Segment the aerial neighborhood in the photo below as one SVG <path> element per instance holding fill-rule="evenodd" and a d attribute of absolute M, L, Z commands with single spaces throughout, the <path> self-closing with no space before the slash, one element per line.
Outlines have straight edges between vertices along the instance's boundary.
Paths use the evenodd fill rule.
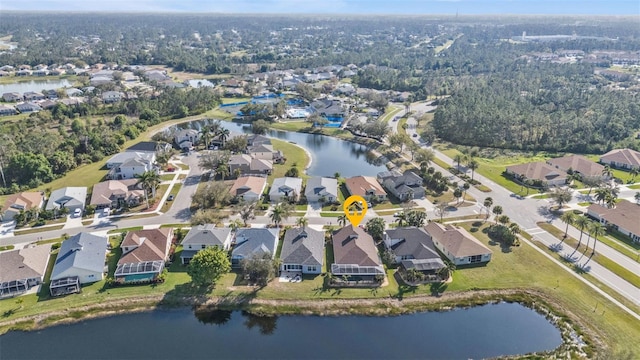
<path fill-rule="evenodd" d="M 626 18 L 607 26 L 574 20 L 541 25 L 515 18 L 503 25 L 465 15 L 442 19 L 299 19 L 220 16 L 209 22 L 207 16 L 163 18 L 130 15 L 141 23 L 95 17 L 94 29 L 74 33 L 66 25 L 39 20 L 38 26 L 21 28 L 18 14 L 2 15 L 4 21 L 23 30 L 1 33 L 9 25 L 0 24 L 0 316 L 0 335 L 13 329 L 32 329 L 89 315 L 178 305 L 192 306 L 200 324 L 228 322 L 233 310 L 264 317 L 245 321 L 248 329 L 258 323 L 263 336 L 271 333 L 265 324 L 281 313 L 387 315 L 468 305 L 518 303 L 542 314 L 559 330 L 562 345 L 541 354 L 564 358 L 634 358 L 598 350 L 620 350 L 624 342 L 636 344 L 640 278 L 640 136 L 638 32 Z"/>

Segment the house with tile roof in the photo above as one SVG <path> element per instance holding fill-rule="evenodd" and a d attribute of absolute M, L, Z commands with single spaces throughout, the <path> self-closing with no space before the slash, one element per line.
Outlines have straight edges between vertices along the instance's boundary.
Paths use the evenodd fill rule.
<path fill-rule="evenodd" d="M 354 176 L 356 177 L 347 178 L 345 181 L 345 185 L 350 195 L 358 195 L 364 197 L 368 202 L 375 198 L 379 201 L 384 201 L 387 197 L 387 193 L 376 179 L 376 178 L 368 176 Z"/>
<path fill-rule="evenodd" d="M 38 209 L 42 208 L 44 201 L 44 194 L 41 192 L 23 192 L 11 195 L 6 200 L 0 213 L 0 217 L 3 222 L 12 221 L 16 215 L 22 211 L 28 211 L 35 208 Z"/>
<path fill-rule="evenodd" d="M 87 196 L 87 187 L 65 187 L 63 188 L 52 191 L 47 202 L 45 209 L 48 210 L 58 210 L 64 207 L 71 213 L 78 209 L 84 210 Z"/>
<path fill-rule="evenodd" d="M 611 166 L 615 168 L 619 168 L 629 170 L 634 169 L 640 169 L 640 152 L 630 149 L 614 149 L 605 154 L 600 157 L 600 163 Z"/>
<path fill-rule="evenodd" d="M 79 292 L 82 284 L 92 283 L 103 279 L 105 270 L 105 260 L 108 242 L 106 237 L 94 235 L 84 232 L 73 236 L 62 242 L 51 275 L 50 291 L 52 296 L 56 296 Z"/>
<path fill-rule="evenodd" d="M 507 166 L 505 172 L 513 176 L 522 182 L 525 179 L 537 181 L 546 186 L 560 186 L 567 183 L 568 175 L 566 172 L 556 168 L 544 162 L 531 162 L 529 163 Z"/>
<path fill-rule="evenodd" d="M 622 199 L 619 203 L 617 203 L 615 208 L 607 208 L 598 204 L 591 204 L 587 209 L 587 215 L 597 220 L 602 224 L 612 227 L 618 231 L 630 237 L 633 242 L 640 243 L 640 205 Z"/>
<path fill-rule="evenodd" d="M 31 246 L 22 249 L 0 252 L 0 298 L 4 298 L 19 295 L 42 283 L 49 262 L 51 249 L 51 244 L 43 244 L 45 245 Z"/>
<path fill-rule="evenodd" d="M 606 179 L 603 174 L 604 166 L 588 159 L 586 157 L 579 155 L 570 155 L 562 157 L 553 158 L 546 161 L 547 164 L 567 173 L 572 173 L 570 172 L 578 173 L 584 177 L 592 177 Z"/>
<path fill-rule="evenodd" d="M 181 260 L 183 265 L 187 265 L 197 252 L 208 247 L 218 247 L 225 250 L 229 250 L 232 242 L 232 233 L 230 228 L 216 228 L 214 224 L 205 224 L 203 225 L 198 225 L 191 228 L 182 241 L 183 250 L 181 254 Z"/>
<path fill-rule="evenodd" d="M 485 263 L 491 261 L 492 251 L 464 229 L 450 224 L 445 225 L 435 222 L 429 222 L 425 227 L 426 232 L 431 236 L 433 243 L 437 249 L 447 257 L 455 266 Z"/>
<path fill-rule="evenodd" d="M 237 170 L 241 175 L 267 175 L 271 173 L 273 169 L 273 161 L 269 160 L 254 158 L 247 154 L 236 154 L 230 156 L 228 164 L 229 168 L 231 174 L 235 174 Z"/>
<path fill-rule="evenodd" d="M 323 199 L 325 203 L 330 203 L 338 201 L 338 186 L 337 179 L 333 178 L 325 177 L 320 177 L 316 176 L 308 179 L 305 190 L 305 196 L 308 202 L 317 202 Z"/>
<path fill-rule="evenodd" d="M 173 228 L 160 228 L 158 229 L 153 229 L 133 231 L 129 231 L 122 242 L 120 246 L 123 252 L 121 257 L 118 262 L 114 275 L 116 281 L 124 283 L 133 283 L 150 282 L 156 280 L 160 275 L 165 267 L 165 262 L 169 260 L 169 253 L 173 237 Z"/>
<path fill-rule="evenodd" d="M 286 231 L 284 236 L 280 258 L 281 258 L 281 270 L 291 272 L 299 272 L 303 274 L 321 274 L 324 261 L 324 253 L 325 235 L 324 231 L 315 230 L 306 226 L 304 227 L 291 228 Z"/>
<path fill-rule="evenodd" d="M 300 197 L 302 190 L 302 178 L 286 177 L 274 179 L 271 188 L 269 192 L 269 197 L 271 202 L 279 202 L 287 200 L 291 200 L 298 201 Z"/>
<path fill-rule="evenodd" d="M 232 267 L 237 268 L 241 266 L 241 261 L 244 259 L 248 259 L 254 256 L 262 256 L 268 253 L 273 259 L 277 247 L 279 235 L 279 228 L 241 228 L 236 231 L 234 238 L 234 242 L 235 244 L 232 251 L 231 262 Z"/>
<path fill-rule="evenodd" d="M 332 242 L 334 257 L 334 262 L 331 266 L 331 273 L 336 276 L 353 276 L 363 278 L 370 280 L 377 275 L 384 275 L 385 272 L 373 238 L 360 227 L 355 227 L 349 224 L 333 233 L 332 238 Z"/>
<path fill-rule="evenodd" d="M 440 256 L 436 250 L 430 235 L 422 228 L 413 227 L 401 227 L 403 228 L 390 229 L 386 230 L 383 239 L 385 246 L 395 257 L 395 263 L 404 264 L 405 267 L 418 269 L 422 272 L 429 273 L 436 273 L 440 270 L 446 267 Z"/>
<path fill-rule="evenodd" d="M 94 185 L 90 203 L 98 209 L 105 208 L 116 208 L 120 207 L 125 203 L 134 206 L 140 204 L 144 196 L 144 192 L 138 183 L 138 179 L 127 179 L 123 180 L 110 180 L 103 182 Z"/>
<path fill-rule="evenodd" d="M 230 190 L 231 195 L 237 199 L 241 199 L 247 202 L 251 202 L 258 201 L 263 193 L 266 187 L 267 183 L 267 179 L 264 177 L 249 176 L 239 177 L 239 178 L 235 180 Z"/>

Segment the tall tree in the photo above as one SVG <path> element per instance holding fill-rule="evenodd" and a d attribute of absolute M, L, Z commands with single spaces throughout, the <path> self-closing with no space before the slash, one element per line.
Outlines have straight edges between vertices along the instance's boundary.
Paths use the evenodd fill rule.
<path fill-rule="evenodd" d="M 366 226 L 366 231 L 377 241 L 382 240 L 383 235 L 386 225 L 384 219 L 380 217 L 376 217 L 371 219 L 367 221 Z"/>
<path fill-rule="evenodd" d="M 598 222 L 594 222 L 590 228 L 591 233 L 594 239 L 594 243 L 592 251 L 590 256 L 594 256 L 596 249 L 597 238 L 604 235 L 606 231 L 606 227 L 600 223 Z"/>
<path fill-rule="evenodd" d="M 562 208 L 564 204 L 570 202 L 573 196 L 570 189 L 566 188 L 557 188 L 550 193 L 549 196 L 553 201 L 555 201 L 558 206 L 558 210 Z"/>
<path fill-rule="evenodd" d="M 579 242 L 576 247 L 576 251 L 578 249 L 581 244 L 583 234 L 585 227 L 586 229 L 589 225 L 590 221 L 586 216 L 579 216 L 575 221 L 575 222 L 576 227 L 580 230 L 580 235 Z"/>
<path fill-rule="evenodd" d="M 564 233 L 563 242 L 566 237 L 567 237 L 568 233 L 568 228 L 569 226 L 574 224 L 576 220 L 576 216 L 574 212 L 570 210 L 564 211 L 560 218 L 562 222 L 566 223 L 565 235 Z"/>
<path fill-rule="evenodd" d="M 144 191 L 145 195 L 147 210 L 150 206 L 149 201 L 149 196 L 148 194 L 150 190 L 152 193 L 152 197 L 155 198 L 156 194 L 156 190 L 160 183 L 160 178 L 157 172 L 153 171 L 147 171 L 143 173 L 135 176 L 138 180 L 137 184 L 141 185 Z"/>
<path fill-rule="evenodd" d="M 503 209 L 502 206 L 498 205 L 494 206 L 492 211 L 493 213 L 496 217 L 495 220 L 497 225 L 498 220 L 498 217 L 503 213 Z"/>
<path fill-rule="evenodd" d="M 471 180 L 473 183 L 474 179 L 474 175 L 475 171 L 479 166 L 479 165 L 478 161 L 472 158 L 467 164 L 467 167 L 472 170 Z"/>
<path fill-rule="evenodd" d="M 490 214 L 491 208 L 493 204 L 493 200 L 492 197 L 486 197 L 483 203 L 484 206 L 487 213 L 485 220 L 489 218 Z"/>
<path fill-rule="evenodd" d="M 190 262 L 187 268 L 187 272 L 191 277 L 193 283 L 199 286 L 209 286 L 213 285 L 221 278 L 223 274 L 227 273 L 231 270 L 231 266 L 227 252 L 216 246 L 203 249 L 196 253 Z"/>

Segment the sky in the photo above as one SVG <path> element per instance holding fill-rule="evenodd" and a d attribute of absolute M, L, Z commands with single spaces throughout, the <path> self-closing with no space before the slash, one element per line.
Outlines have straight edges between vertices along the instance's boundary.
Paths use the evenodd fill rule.
<path fill-rule="evenodd" d="M 488 14 L 550 14 L 565 15 L 578 14 L 601 15 L 640 15 L 640 0 L 110 0 L 106 1 L 90 0 L 0 0 L 0 11 L 20 11 L 135 12 L 200 12 L 223 13 L 320 13 L 353 14 L 453 14 L 467 15 Z"/>

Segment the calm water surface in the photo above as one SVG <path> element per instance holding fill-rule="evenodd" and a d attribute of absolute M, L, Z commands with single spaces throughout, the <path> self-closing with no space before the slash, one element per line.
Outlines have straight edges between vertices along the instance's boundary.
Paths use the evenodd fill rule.
<path fill-rule="evenodd" d="M 343 316 L 339 317 L 289 316 L 261 318 L 237 312 L 220 311 L 195 314 L 191 310 L 161 311 L 123 315 L 52 327 L 36 332 L 12 332 L 0 337 L 0 359 L 227 359 L 250 358 L 275 359 L 457 359 L 480 358 L 519 354 L 554 349 L 562 343 L 559 331 L 541 315 L 519 304 L 502 303 L 445 312 L 418 313 L 393 317 Z"/>
<path fill-rule="evenodd" d="M 5 84 L 0 84 L 0 95 L 9 92 L 16 92 L 23 93 L 31 91 L 36 92 L 40 92 L 44 90 L 55 90 L 60 88 L 69 87 L 72 85 L 67 79 L 56 79 L 46 80 L 35 80 Z"/>
<path fill-rule="evenodd" d="M 306 174 L 313 176 L 332 176 L 338 171 L 342 177 L 348 177 L 360 175 L 375 176 L 379 172 L 387 169 L 379 159 L 374 158 L 366 146 L 322 135 L 270 130 L 268 136 L 296 143 L 309 151 L 312 158 L 312 163 Z M 221 123 L 223 127 L 233 132 L 250 132 L 249 125 L 223 121 Z M 206 124 L 206 120 L 198 120 L 177 125 L 181 128 L 192 128 L 199 129 Z"/>

